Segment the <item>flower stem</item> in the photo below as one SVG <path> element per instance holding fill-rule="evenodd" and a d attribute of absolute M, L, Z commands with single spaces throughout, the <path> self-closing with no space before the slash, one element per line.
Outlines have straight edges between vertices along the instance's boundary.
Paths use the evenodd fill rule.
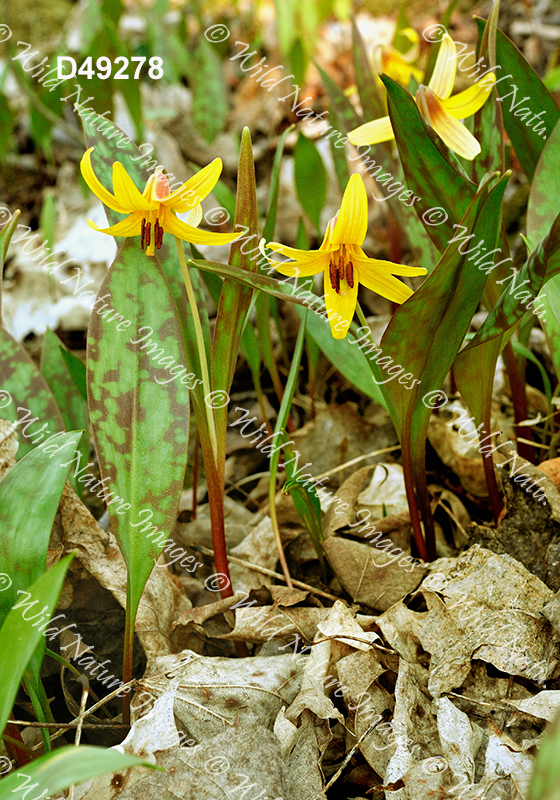
<path fill-rule="evenodd" d="M 207 357 L 197 304 L 190 276 L 180 241 L 175 237 L 176 245 L 192 315 L 196 335 L 202 379 L 205 395 L 207 398 L 211 393 L 211 385 L 208 367 Z M 209 406 L 206 406 L 206 414 L 208 422 L 208 430 L 215 461 L 218 453 L 215 422 L 212 410 Z"/>

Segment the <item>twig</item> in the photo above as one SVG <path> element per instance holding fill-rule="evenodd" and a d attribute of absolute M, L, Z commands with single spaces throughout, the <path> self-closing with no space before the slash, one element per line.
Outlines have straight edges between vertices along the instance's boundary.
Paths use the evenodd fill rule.
<path fill-rule="evenodd" d="M 87 676 L 83 675 L 78 678 L 78 682 L 82 685 L 82 692 L 79 713 L 79 719 L 76 731 L 74 746 L 78 747 L 81 739 L 84 716 L 89 692 L 89 682 Z M 74 800 L 74 785 L 72 785 L 69 790 L 68 796 L 68 800 Z"/>
<path fill-rule="evenodd" d="M 262 573 L 282 581 L 286 582 L 285 576 L 270 569 L 252 564 L 251 563 L 228 554 L 228 560 L 239 565 Z M 344 602 L 348 605 L 344 599 L 323 591 L 303 582 L 293 579 L 292 582 L 297 587 L 331 600 Z M 196 549 L 206 555 L 213 557 L 214 551 L 201 545 L 195 545 Z"/>
<path fill-rule="evenodd" d="M 374 730 L 376 723 L 372 723 L 349 752 L 336 773 L 332 777 L 324 788 L 313 800 L 320 800 L 338 779 L 346 766 L 361 743 L 370 732 Z"/>
<path fill-rule="evenodd" d="M 16 720 L 12 723 L 21 726 L 42 728 L 65 729 L 73 729 L 77 727 L 80 722 L 66 723 L 51 723 L 31 721 Z M 107 729 L 111 728 L 120 729 L 129 729 L 130 725 L 119 723 L 83 723 L 81 727 L 89 729 Z"/>
<path fill-rule="evenodd" d="M 368 458 L 392 452 L 401 449 L 401 444 L 386 448 L 385 448 L 368 453 L 355 458 L 319 475 L 313 477 L 313 480 L 318 480 L 324 477 L 327 477 L 331 475 Z"/>

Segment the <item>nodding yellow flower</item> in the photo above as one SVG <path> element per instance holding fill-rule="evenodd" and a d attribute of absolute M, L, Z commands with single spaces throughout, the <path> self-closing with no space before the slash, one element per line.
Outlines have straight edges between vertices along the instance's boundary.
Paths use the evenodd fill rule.
<path fill-rule="evenodd" d="M 167 177 L 159 170 L 150 176 L 141 194 L 121 163 L 117 161 L 113 163 L 113 195 L 102 185 L 94 173 L 91 162 L 92 147 L 86 151 L 81 161 L 81 171 L 88 188 L 107 206 L 118 213 L 129 215 L 124 219 L 109 228 L 100 228 L 91 220 L 87 220 L 90 227 L 99 232 L 122 237 L 141 236 L 141 247 L 150 257 L 162 246 L 163 233 L 167 232 L 180 239 L 197 244 L 216 245 L 229 243 L 240 237 L 240 233 L 220 234 L 197 229 L 202 217 L 201 201 L 211 192 L 218 180 L 222 167 L 221 158 L 216 159 L 171 193 Z M 174 212 L 179 213 L 189 212 L 188 222 L 183 222 L 176 217 Z"/>
<path fill-rule="evenodd" d="M 319 250 L 305 251 L 272 242 L 266 246 L 271 249 L 293 259 L 292 263 L 272 261 L 277 271 L 284 275 L 305 277 L 324 272 L 324 298 L 332 334 L 335 339 L 345 339 L 355 311 L 359 282 L 373 291 L 397 303 L 402 303 L 412 295 L 412 290 L 394 276 L 416 276 L 426 274 L 427 269 L 407 266 L 367 257 L 361 248 L 367 232 L 368 208 L 366 191 L 362 178 L 355 173 L 349 180 L 338 213 L 328 224 L 324 239 Z"/>
<path fill-rule="evenodd" d="M 451 97 L 456 73 L 456 48 L 451 36 L 447 35 L 442 41 L 432 76 L 427 86 L 420 85 L 416 93 L 416 102 L 422 115 L 440 136 L 450 149 L 469 160 L 473 160 L 481 149 L 479 143 L 459 120 L 469 117 L 478 111 L 488 98 L 496 79 L 493 73 L 487 74 L 484 79 L 463 92 Z M 365 145 L 388 141 L 395 138 L 389 116 L 362 125 L 349 134 L 350 142 L 355 145 Z"/>
<path fill-rule="evenodd" d="M 401 52 L 393 45 L 379 47 L 374 55 L 374 60 L 378 69 L 393 78 L 406 87 L 408 86 L 411 76 L 415 79 L 417 83 L 421 82 L 424 76 L 424 72 L 412 64 L 418 59 L 419 53 L 419 37 L 415 30 L 411 28 L 405 28 L 396 32 L 411 42 L 411 46 L 406 53 Z"/>

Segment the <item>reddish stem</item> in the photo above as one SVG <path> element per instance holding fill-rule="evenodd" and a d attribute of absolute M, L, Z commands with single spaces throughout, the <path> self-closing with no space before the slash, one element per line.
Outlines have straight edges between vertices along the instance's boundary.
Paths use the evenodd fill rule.
<path fill-rule="evenodd" d="M 528 418 L 528 409 L 525 388 L 525 384 L 520 375 L 513 347 L 510 340 L 504 348 L 503 353 L 504 360 L 509 379 L 513 404 L 516 436 L 525 438 L 531 440 L 533 439 L 531 429 L 527 427 L 519 427 L 518 423 Z M 535 455 L 533 447 L 523 442 L 517 442 L 517 448 L 519 455 L 532 463 L 535 463 Z"/>

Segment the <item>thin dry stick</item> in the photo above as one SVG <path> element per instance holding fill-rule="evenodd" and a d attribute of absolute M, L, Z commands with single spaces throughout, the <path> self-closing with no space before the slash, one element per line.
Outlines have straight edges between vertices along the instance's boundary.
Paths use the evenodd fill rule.
<path fill-rule="evenodd" d="M 74 746 L 79 746 L 81 738 L 84 715 L 89 691 L 89 682 L 86 676 L 84 675 L 77 680 L 83 686 L 79 714 L 79 719 L 76 731 Z M 74 800 L 74 785 L 72 785 L 69 790 L 68 796 L 68 800 Z"/>
<path fill-rule="evenodd" d="M 332 777 L 323 790 L 319 794 L 315 796 L 314 800 L 320 800 L 338 779 L 346 766 L 361 743 L 370 732 L 374 730 L 376 723 L 372 723 L 362 735 L 355 745 L 350 751 L 336 773 Z"/>
<path fill-rule="evenodd" d="M 74 729 L 78 727 L 79 722 L 69 723 L 51 723 L 31 721 L 16 720 L 12 723 L 20 726 L 24 726 L 49 729 L 47 728 L 60 729 Z M 130 725 L 119 723 L 83 723 L 81 728 L 88 729 L 108 729 L 112 728 L 117 729 L 129 729 Z M 21 743 L 17 745 L 21 747 Z"/>
<path fill-rule="evenodd" d="M 318 480 L 324 477 L 327 477 L 331 475 L 368 458 L 371 457 L 396 451 L 401 449 L 401 444 L 386 448 L 385 448 L 368 453 L 355 458 L 313 478 L 313 480 Z"/>
<path fill-rule="evenodd" d="M 285 576 L 270 569 L 252 564 L 251 563 L 228 554 L 228 560 L 239 565 L 262 573 L 287 583 Z M 338 600 L 347 604 L 343 598 L 330 594 L 298 580 L 292 578 L 292 583 L 297 587 L 331 600 Z M 213 557 L 213 550 L 197 544 L 196 548 L 204 554 Z"/>
<path fill-rule="evenodd" d="M 90 708 L 85 711 L 83 718 L 87 717 L 110 700 L 114 698 L 119 692 L 128 687 L 134 687 L 137 682 L 136 678 L 122 685 L 113 691 L 108 695 Z M 51 742 L 63 735 L 64 735 L 65 729 L 59 730 L 50 737 Z M 32 747 L 34 751 L 43 747 L 42 742 Z M 71 723 L 79 723 L 81 717 L 77 717 Z M 130 725 L 125 726 L 130 728 Z"/>

